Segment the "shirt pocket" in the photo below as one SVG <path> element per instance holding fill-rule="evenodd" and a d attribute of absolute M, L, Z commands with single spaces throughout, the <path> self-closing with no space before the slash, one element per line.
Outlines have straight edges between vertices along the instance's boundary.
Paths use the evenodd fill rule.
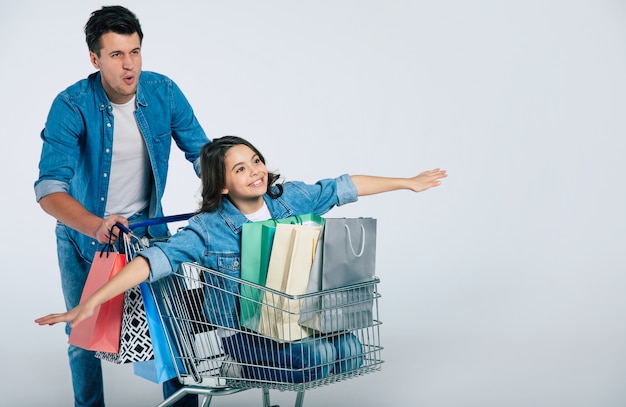
<path fill-rule="evenodd" d="M 217 261 L 218 271 L 224 274 L 234 277 L 240 277 L 240 257 L 237 253 L 232 255 L 217 255 Z"/>
<path fill-rule="evenodd" d="M 238 278 L 240 275 L 240 258 L 238 254 L 236 255 L 217 255 L 217 267 L 219 274 L 211 274 L 208 283 L 206 295 L 206 302 L 208 306 L 206 313 L 209 321 L 215 325 L 222 327 L 237 327 L 238 321 L 237 315 L 239 303 L 238 298 L 239 286 L 238 282 L 228 277 L 234 277 Z"/>

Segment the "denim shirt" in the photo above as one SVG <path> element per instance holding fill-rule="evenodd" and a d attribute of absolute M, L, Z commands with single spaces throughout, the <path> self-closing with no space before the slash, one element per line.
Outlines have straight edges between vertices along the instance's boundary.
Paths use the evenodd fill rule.
<path fill-rule="evenodd" d="M 250 221 L 226 198 L 216 211 L 197 214 L 189 220 L 188 226 L 174 234 L 166 243 L 155 243 L 153 246 L 138 253 L 150 262 L 150 281 L 155 281 L 175 272 L 182 262 L 194 262 L 233 277 L 240 277 L 241 252 L 241 235 L 242 225 Z M 265 194 L 264 199 L 274 220 L 296 215 L 312 214 L 323 215 L 334 207 L 356 201 L 358 197 L 356 188 L 349 175 L 345 174 L 337 178 L 321 180 L 314 184 L 307 184 L 297 181 L 284 183 L 281 197 L 274 199 Z M 236 315 L 236 297 L 224 295 L 216 290 L 207 296 L 207 301 L 216 301 L 216 297 L 222 297 L 208 311 L 209 321 L 234 328 L 238 326 Z M 227 292 L 237 292 L 238 286 L 225 287 Z M 219 279 L 223 281 L 213 282 L 219 286 L 224 286 L 226 280 Z"/>
<path fill-rule="evenodd" d="M 68 192 L 89 211 L 100 217 L 104 216 L 108 193 L 108 175 L 111 170 L 113 137 L 113 116 L 111 104 L 102 86 L 100 72 L 96 72 L 71 86 L 57 96 L 52 104 L 45 127 L 41 133 L 43 144 L 39 166 L 39 177 L 35 184 L 36 201 L 49 194 L 57 192 Z M 168 77 L 152 72 L 141 72 L 137 90 L 135 118 L 146 145 L 152 170 L 152 193 L 148 217 L 162 216 L 161 200 L 165 190 L 172 139 L 184 153 L 187 160 L 193 163 L 195 171 L 199 174 L 199 157 L 202 146 L 209 141 L 195 116 L 189 103 L 177 85 Z M 99 245 L 97 241 L 63 225 L 86 259 L 91 260 Z M 167 225 L 158 225 L 149 231 L 154 237 L 167 235 Z"/>

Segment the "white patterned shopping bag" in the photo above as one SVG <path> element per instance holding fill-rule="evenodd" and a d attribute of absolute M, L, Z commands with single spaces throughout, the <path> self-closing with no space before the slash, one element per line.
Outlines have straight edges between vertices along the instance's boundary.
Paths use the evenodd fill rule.
<path fill-rule="evenodd" d="M 96 357 L 113 363 L 120 364 L 151 360 L 154 356 L 143 299 L 139 285 L 125 292 L 124 303 L 124 308 L 120 338 L 120 344 L 119 353 L 97 352 Z"/>

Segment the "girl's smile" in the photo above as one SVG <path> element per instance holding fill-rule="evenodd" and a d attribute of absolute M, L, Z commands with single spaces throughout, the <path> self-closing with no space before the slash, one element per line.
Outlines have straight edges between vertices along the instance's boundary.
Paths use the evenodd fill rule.
<path fill-rule="evenodd" d="M 256 212 L 263 204 L 263 195 L 267 192 L 268 175 L 268 171 L 265 165 L 256 153 L 246 145 L 241 144 L 231 147 L 226 153 L 224 157 L 225 175 L 225 186 L 222 193 L 227 194 L 229 198 L 243 214 Z"/>

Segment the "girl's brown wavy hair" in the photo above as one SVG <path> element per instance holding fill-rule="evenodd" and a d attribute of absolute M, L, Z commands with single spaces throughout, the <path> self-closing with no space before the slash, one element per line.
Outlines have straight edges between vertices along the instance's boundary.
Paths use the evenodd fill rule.
<path fill-rule="evenodd" d="M 202 201 L 199 212 L 209 212 L 214 211 L 219 208 L 225 196 L 221 193 L 225 187 L 225 163 L 224 158 L 227 151 L 232 147 L 238 145 L 244 145 L 250 148 L 259 158 L 265 164 L 265 159 L 261 152 L 245 139 L 235 136 L 226 136 L 214 139 L 203 146 L 200 157 L 201 165 Z M 280 174 L 268 171 L 268 181 L 267 194 L 273 198 L 277 198 L 282 195 L 283 189 L 282 184 L 277 183 L 280 177 Z"/>

